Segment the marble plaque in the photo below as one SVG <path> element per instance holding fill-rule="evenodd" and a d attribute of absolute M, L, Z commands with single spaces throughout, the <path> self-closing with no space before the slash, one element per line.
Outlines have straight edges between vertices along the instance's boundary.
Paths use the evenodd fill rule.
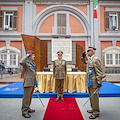
<path fill-rule="evenodd" d="M 58 60 L 57 53 L 59 50 L 63 51 L 63 59 L 67 61 L 72 61 L 72 40 L 70 39 L 52 39 L 52 61 L 56 60 L 57 58 Z"/>

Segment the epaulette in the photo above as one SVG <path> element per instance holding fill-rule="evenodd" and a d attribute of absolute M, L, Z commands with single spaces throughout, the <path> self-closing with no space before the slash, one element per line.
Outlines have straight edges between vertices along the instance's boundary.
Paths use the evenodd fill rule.
<path fill-rule="evenodd" d="M 94 59 L 98 59 L 97 55 L 96 57 L 95 55 Z"/>

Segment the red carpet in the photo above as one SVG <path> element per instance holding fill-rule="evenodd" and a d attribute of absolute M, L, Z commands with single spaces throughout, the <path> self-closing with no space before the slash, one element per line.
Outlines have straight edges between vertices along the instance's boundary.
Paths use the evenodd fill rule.
<path fill-rule="evenodd" d="M 84 120 L 79 108 L 75 99 L 76 98 L 64 98 L 64 102 L 63 102 L 60 100 L 56 102 L 56 100 L 55 102 L 56 98 L 50 98 L 49 101 L 45 114 L 43 120 Z"/>

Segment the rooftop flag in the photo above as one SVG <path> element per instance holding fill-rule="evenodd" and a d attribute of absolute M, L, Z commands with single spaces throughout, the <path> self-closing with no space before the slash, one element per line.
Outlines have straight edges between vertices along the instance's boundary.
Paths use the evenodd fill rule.
<path fill-rule="evenodd" d="M 97 18 L 97 6 L 98 8 L 97 4 L 97 0 L 94 0 L 94 18 L 98 19 Z"/>

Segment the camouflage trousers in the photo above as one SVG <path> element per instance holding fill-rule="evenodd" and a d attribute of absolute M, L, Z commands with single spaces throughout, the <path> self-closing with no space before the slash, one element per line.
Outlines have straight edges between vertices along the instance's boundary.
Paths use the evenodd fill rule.
<path fill-rule="evenodd" d="M 97 93 L 93 95 L 93 96 L 90 100 L 90 104 L 94 115 L 99 116 L 99 111 L 100 113 L 99 108 L 99 92 L 97 92 Z M 88 89 L 89 93 L 89 96 L 91 96 L 96 89 L 96 88 L 89 87 Z"/>
<path fill-rule="evenodd" d="M 22 102 L 22 106 L 21 111 L 22 109 L 22 114 L 27 114 L 30 109 L 30 106 L 32 99 L 34 89 L 33 85 L 32 87 L 24 87 L 24 93 Z"/>
<path fill-rule="evenodd" d="M 64 83 L 64 79 L 56 79 L 56 88 L 57 94 L 57 98 L 63 98 L 63 89 Z"/>

